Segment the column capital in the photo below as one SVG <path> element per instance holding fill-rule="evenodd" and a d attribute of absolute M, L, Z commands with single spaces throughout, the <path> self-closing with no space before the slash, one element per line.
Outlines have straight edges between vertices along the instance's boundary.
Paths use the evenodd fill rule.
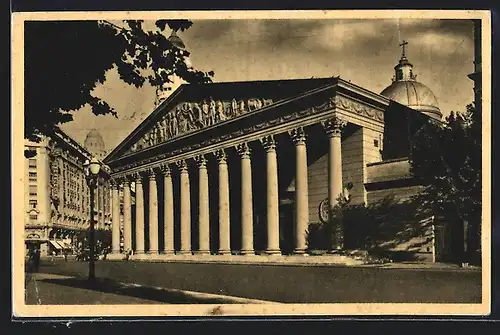
<path fill-rule="evenodd" d="M 321 123 L 327 134 L 331 137 L 340 137 L 341 135 L 342 128 L 346 126 L 348 122 L 338 117 L 334 117 L 323 121 L 321 121 Z"/>
<path fill-rule="evenodd" d="M 121 182 L 121 178 L 120 178 L 115 177 L 110 179 L 110 185 L 112 189 L 118 189 L 119 186 Z"/>
<path fill-rule="evenodd" d="M 207 163 L 207 159 L 205 155 L 201 154 L 203 155 L 198 155 L 194 157 L 194 160 L 199 168 L 205 168 Z"/>
<path fill-rule="evenodd" d="M 266 151 L 274 151 L 276 148 L 276 142 L 274 136 L 275 135 L 268 135 L 259 139 L 259 140 L 263 146 Z"/>
<path fill-rule="evenodd" d="M 135 182 L 136 179 L 134 174 L 128 174 L 122 177 L 122 182 L 125 184 L 129 184 L 133 182 Z"/>
<path fill-rule="evenodd" d="M 155 180 L 157 171 L 157 168 L 150 168 L 146 170 L 146 174 L 149 180 Z"/>
<path fill-rule="evenodd" d="M 160 173 L 164 175 L 162 176 L 169 176 L 171 173 L 171 169 L 169 165 L 167 164 L 162 164 L 159 168 Z"/>
<path fill-rule="evenodd" d="M 236 149 L 238 153 L 242 159 L 249 158 L 250 158 L 251 152 L 251 150 L 247 142 L 246 142 L 244 143 L 243 143 L 236 145 Z"/>
<path fill-rule="evenodd" d="M 288 133 L 295 145 L 300 145 L 305 144 L 306 140 L 306 134 L 303 128 L 304 127 L 299 127 L 288 131 Z"/>
<path fill-rule="evenodd" d="M 143 173 L 144 172 L 136 172 L 132 174 L 131 173 L 131 177 L 136 184 L 140 184 L 142 183 Z"/>
<path fill-rule="evenodd" d="M 227 159 L 227 154 L 225 149 L 220 149 L 213 153 L 214 154 L 216 158 L 220 165 L 222 163 L 226 163 Z"/>
<path fill-rule="evenodd" d="M 179 170 L 181 173 L 188 172 L 188 165 L 186 160 L 184 159 L 176 162 L 176 165 Z"/>

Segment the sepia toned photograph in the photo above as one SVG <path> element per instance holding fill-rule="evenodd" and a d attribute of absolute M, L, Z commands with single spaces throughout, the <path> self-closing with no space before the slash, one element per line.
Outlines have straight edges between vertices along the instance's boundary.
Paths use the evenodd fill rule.
<path fill-rule="evenodd" d="M 16 317 L 162 316 L 389 315 L 489 315 L 491 302 L 490 139 L 491 132 L 490 21 L 489 11 L 243 11 L 14 13 L 12 23 L 12 56 L 13 310 Z"/>

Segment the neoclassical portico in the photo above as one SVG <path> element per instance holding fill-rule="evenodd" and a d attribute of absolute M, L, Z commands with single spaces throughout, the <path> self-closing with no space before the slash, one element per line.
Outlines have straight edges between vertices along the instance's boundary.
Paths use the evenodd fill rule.
<path fill-rule="evenodd" d="M 227 83 L 217 91 L 217 84 L 202 85 L 195 90 L 187 84 L 153 112 L 106 160 L 112 169 L 113 237 L 113 253 L 119 253 L 119 212 L 115 210 L 120 202 L 119 195 L 123 194 L 124 247 L 125 251 L 135 246 L 134 255 L 150 254 L 179 255 L 237 254 L 242 256 L 265 255 L 279 257 L 282 253 L 280 242 L 280 225 L 284 224 L 280 216 L 280 198 L 286 181 L 281 174 L 286 170 L 293 171 L 293 253 L 299 255 L 307 253 L 307 229 L 315 213 L 311 213 L 310 180 L 314 181 L 315 175 L 309 175 L 313 162 L 308 158 L 309 146 L 317 147 L 322 143 L 327 145 L 327 167 L 328 183 L 324 185 L 329 207 L 334 207 L 342 193 L 344 183 L 343 172 L 350 168 L 343 163 L 343 138 L 345 129 L 378 138 L 383 132 L 384 109 L 388 104 L 387 99 L 337 78 L 327 78 L 316 81 L 278 82 L 256 83 L 253 93 L 259 98 L 240 97 L 239 83 Z M 258 225 L 265 234 L 265 248 L 257 248 L 255 238 Z M 135 193 L 135 218 L 132 214 L 131 187 L 133 183 Z M 293 157 L 280 158 L 286 147 L 293 153 Z M 362 156 L 366 150 L 362 141 L 356 148 Z M 264 192 L 257 194 L 253 187 L 261 185 Z M 263 174 L 257 174 L 254 169 L 262 167 Z M 273 85 L 279 85 L 281 91 L 272 90 Z M 201 103 L 193 102 L 193 96 L 197 96 Z M 132 237 L 133 218 L 136 233 Z M 143 191 L 147 183 L 148 197 Z M 235 231 L 239 234 L 235 244 Z M 338 248 L 342 248 L 340 235 Z M 208 118 L 204 121 L 205 111 Z M 146 226 L 149 232 L 145 235 Z"/>

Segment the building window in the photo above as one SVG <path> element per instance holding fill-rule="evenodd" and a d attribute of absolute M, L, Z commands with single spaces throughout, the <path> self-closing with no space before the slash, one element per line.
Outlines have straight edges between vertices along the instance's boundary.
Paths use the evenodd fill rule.
<path fill-rule="evenodd" d="M 37 182 L 37 173 L 35 172 L 29 172 L 29 181 L 32 182 Z"/>
<path fill-rule="evenodd" d="M 36 196 L 37 194 L 37 185 L 29 185 L 29 195 L 32 196 Z"/>
<path fill-rule="evenodd" d="M 36 209 L 37 207 L 37 200 L 29 200 L 30 209 Z"/>
<path fill-rule="evenodd" d="M 374 140 L 374 147 L 379 147 L 379 140 L 375 139 Z"/>
<path fill-rule="evenodd" d="M 37 214 L 30 214 L 29 216 L 30 220 L 37 220 Z"/>
<path fill-rule="evenodd" d="M 29 159 L 29 167 L 31 168 L 35 168 L 37 167 L 37 163 L 36 159 Z"/>

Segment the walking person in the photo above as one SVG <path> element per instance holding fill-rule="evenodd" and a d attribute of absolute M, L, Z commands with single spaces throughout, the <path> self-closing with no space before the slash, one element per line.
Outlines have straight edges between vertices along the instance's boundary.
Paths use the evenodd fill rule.
<path fill-rule="evenodd" d="M 40 258 L 40 249 L 38 248 L 36 248 L 34 252 L 35 252 L 34 255 L 33 259 L 34 261 L 34 266 L 35 272 L 38 272 L 39 268 Z"/>
<path fill-rule="evenodd" d="M 34 266 L 34 251 L 31 247 L 28 251 L 27 271 L 29 273 L 33 272 Z"/>
<path fill-rule="evenodd" d="M 63 253 L 65 262 L 67 262 L 68 254 L 69 253 L 65 250 Z"/>
<path fill-rule="evenodd" d="M 51 254 L 51 262 L 54 263 L 54 259 L 55 259 L 56 252 L 53 250 Z"/>

